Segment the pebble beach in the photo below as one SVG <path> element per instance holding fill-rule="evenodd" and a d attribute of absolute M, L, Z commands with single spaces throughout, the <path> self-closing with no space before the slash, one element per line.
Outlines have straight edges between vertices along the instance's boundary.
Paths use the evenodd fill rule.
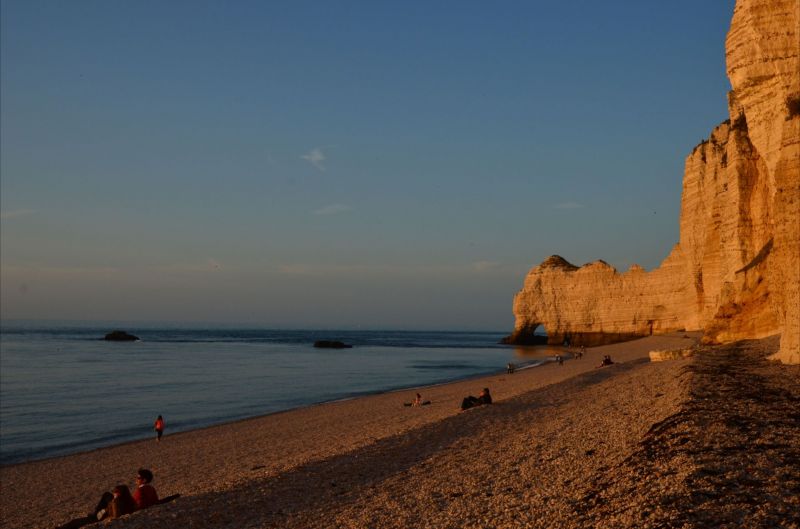
<path fill-rule="evenodd" d="M 91 510 L 101 493 L 120 483 L 132 484 L 138 467 L 152 468 L 159 495 L 181 494 L 179 499 L 103 524 L 112 527 L 326 528 L 655 527 L 800 527 L 800 370 L 765 360 L 779 346 L 776 338 L 712 347 L 696 347 L 697 335 L 678 333 L 588 349 L 585 357 L 518 371 L 430 387 L 380 394 L 308 407 L 164 437 L 161 443 L 147 440 L 56 458 L 2 467 L 2 528 L 54 527 Z M 464 395 L 477 395 L 483 386 L 491 389 L 495 404 L 462 411 L 458 407 Z M 684 349 L 695 346 L 695 353 L 691 358 L 651 363 L 648 353 L 653 350 Z M 431 405 L 407 407 L 418 390 Z M 606 353 L 614 359 L 615 365 L 597 368 Z"/>

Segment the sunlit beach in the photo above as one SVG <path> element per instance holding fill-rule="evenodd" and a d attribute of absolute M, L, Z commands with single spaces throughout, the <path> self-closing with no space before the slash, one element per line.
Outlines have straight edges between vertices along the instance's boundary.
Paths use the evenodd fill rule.
<path fill-rule="evenodd" d="M 487 529 L 800 528 L 800 2 L 793 0 L 485 4 L 353 2 L 117 3 L 6 0 L 0 11 L 0 529 L 159 528 L 282 529 Z"/>

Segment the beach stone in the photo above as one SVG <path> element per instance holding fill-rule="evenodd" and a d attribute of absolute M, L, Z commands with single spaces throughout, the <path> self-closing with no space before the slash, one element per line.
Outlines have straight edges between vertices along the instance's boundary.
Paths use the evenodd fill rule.
<path fill-rule="evenodd" d="M 136 336 L 128 333 L 124 331 L 119 330 L 115 330 L 105 335 L 104 340 L 109 341 L 136 341 L 141 339 Z"/>

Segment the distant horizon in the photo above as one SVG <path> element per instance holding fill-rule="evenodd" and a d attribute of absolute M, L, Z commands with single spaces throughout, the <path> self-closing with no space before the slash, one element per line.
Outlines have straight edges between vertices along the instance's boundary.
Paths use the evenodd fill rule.
<path fill-rule="evenodd" d="M 117 330 L 130 331 L 134 328 L 145 329 L 173 329 L 196 330 L 201 328 L 216 329 L 254 330 L 271 331 L 298 331 L 321 332 L 332 331 L 355 332 L 361 331 L 368 332 L 430 332 L 480 334 L 499 334 L 510 333 L 511 329 L 492 329 L 440 328 L 432 327 L 428 328 L 378 327 L 334 327 L 316 326 L 306 327 L 278 326 L 248 322 L 180 321 L 163 321 L 107 320 L 33 319 L 10 319 L 0 318 L 0 330 L 14 325 L 25 326 L 46 326 L 70 328 L 108 327 L 108 331 Z"/>

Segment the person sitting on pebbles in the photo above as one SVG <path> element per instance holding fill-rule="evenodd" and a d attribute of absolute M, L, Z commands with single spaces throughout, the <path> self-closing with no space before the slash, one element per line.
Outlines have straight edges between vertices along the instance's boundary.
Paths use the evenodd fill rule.
<path fill-rule="evenodd" d="M 101 520 L 110 520 L 159 503 L 157 493 L 150 483 L 154 477 L 149 469 L 139 469 L 136 479 L 138 486 L 133 495 L 125 484 L 116 485 L 111 492 L 104 493 L 93 512 L 84 517 L 77 518 L 57 527 L 56 529 L 77 529 L 86 525 L 93 524 Z M 164 500 L 169 502 L 181 495 L 174 495 Z"/>
<path fill-rule="evenodd" d="M 156 504 L 159 502 L 158 496 L 154 487 L 150 484 L 153 479 L 153 473 L 148 469 L 142 468 L 138 470 L 136 480 L 137 488 L 133 494 L 133 500 L 135 501 L 137 509 L 143 509 Z"/>
<path fill-rule="evenodd" d="M 113 499 L 109 502 L 107 512 L 108 519 L 114 519 L 134 512 L 137 508 L 136 502 L 134 500 L 127 485 L 121 484 L 114 487 L 112 491 Z"/>
<path fill-rule="evenodd" d="M 478 397 L 470 396 L 463 399 L 461 406 L 462 411 L 470 408 L 479 406 L 487 404 L 492 404 L 492 398 L 490 394 L 489 388 L 484 388 L 480 393 Z"/>
<path fill-rule="evenodd" d="M 431 404 L 431 400 L 423 400 L 423 399 L 420 393 L 416 393 L 415 398 L 412 402 L 408 403 L 404 403 L 404 406 L 422 406 Z"/>
<path fill-rule="evenodd" d="M 598 368 L 602 368 L 602 367 L 614 364 L 615 363 L 611 360 L 610 355 L 605 355 L 601 363 L 598 367 Z"/>

